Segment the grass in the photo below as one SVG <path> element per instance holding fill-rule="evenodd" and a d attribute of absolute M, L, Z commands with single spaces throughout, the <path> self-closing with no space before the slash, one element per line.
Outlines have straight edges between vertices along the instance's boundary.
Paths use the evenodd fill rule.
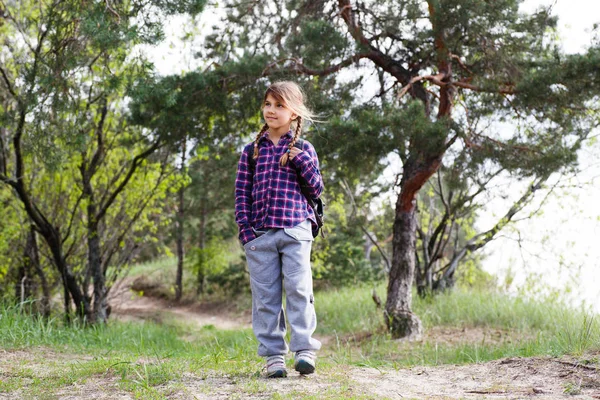
<path fill-rule="evenodd" d="M 317 294 L 317 306 L 319 321 L 319 333 L 336 336 L 336 350 L 334 356 L 339 363 L 350 363 L 375 367 L 426 365 L 478 363 L 506 357 L 559 356 L 565 354 L 580 356 L 589 351 L 600 349 L 600 323 L 599 318 L 583 310 L 574 310 L 562 304 L 544 299 L 537 301 L 518 298 L 492 292 L 470 292 L 458 290 L 432 298 L 414 298 L 414 311 L 421 319 L 426 331 L 441 327 L 453 329 L 459 335 L 462 330 L 469 329 L 496 332 L 503 336 L 500 340 L 485 341 L 485 335 L 481 342 L 463 342 L 448 344 L 435 338 L 421 342 L 405 343 L 391 340 L 383 325 L 383 311 L 376 309 L 371 298 L 371 287 L 341 289 Z M 381 294 L 385 293 L 385 287 L 381 285 L 374 289 Z"/>
<path fill-rule="evenodd" d="M 262 367 L 262 360 L 256 356 L 256 342 L 250 330 L 230 331 L 219 331 L 210 326 L 199 330 L 185 324 L 159 325 L 151 322 L 137 323 L 122 323 L 113 321 L 106 326 L 85 326 L 78 324 L 67 326 L 59 319 L 52 319 L 48 321 L 21 313 L 19 307 L 5 305 L 0 312 L 0 346 L 6 350 L 29 349 L 38 349 L 37 354 L 24 367 L 15 366 L 8 362 L 0 366 L 0 371 L 10 370 L 8 377 L 0 374 L 0 393 L 9 393 L 27 383 L 28 395 L 35 397 L 42 392 L 46 394 L 54 389 L 74 384 L 94 375 L 106 375 L 118 377 L 120 388 L 131 392 L 141 398 L 163 398 L 162 386 L 178 380 L 185 372 L 207 377 L 211 374 L 233 376 L 258 376 Z M 59 364 L 49 361 L 56 358 L 53 353 L 70 355 Z M 43 380 L 38 378 L 39 374 L 35 370 L 44 370 Z M 70 372 L 65 375 L 65 368 Z"/>
<path fill-rule="evenodd" d="M 60 398 L 64 390 L 92 379 L 106 380 L 139 398 L 165 398 L 171 394 L 185 392 L 188 379 L 192 379 L 194 387 L 209 396 L 224 385 L 234 384 L 238 395 L 262 395 L 272 391 L 261 377 L 263 360 L 256 355 L 257 342 L 250 330 L 221 331 L 211 326 L 200 328 L 166 318 L 161 325 L 152 322 L 128 323 L 112 321 L 106 326 L 65 325 L 60 318 L 45 320 L 33 316 L 21 307 L 4 305 L 0 309 L 0 347 L 10 351 L 26 350 L 30 356 L 16 363 L 0 357 L 0 393 L 39 398 Z M 323 375 L 335 377 L 337 386 L 323 391 L 318 398 L 367 398 L 349 389 L 352 385 L 342 372 L 350 365 L 384 369 L 421 365 L 477 363 L 506 357 L 557 356 L 568 354 L 579 356 L 591 351 L 600 350 L 600 325 L 596 316 L 549 301 L 528 301 L 499 294 L 457 291 L 430 299 L 414 298 L 414 308 L 428 331 L 443 328 L 459 332 L 470 329 L 496 330 L 507 334 L 503 340 L 469 342 L 465 341 L 445 342 L 436 337 L 412 343 L 391 340 L 383 327 L 381 310 L 376 309 L 371 298 L 372 287 L 365 286 L 325 291 L 316 294 L 316 304 L 319 321 L 317 337 L 329 337 L 330 344 L 320 359 L 319 369 Z M 292 394 L 277 394 L 272 398 L 316 398 L 315 394 L 295 389 Z M 380 295 L 385 294 L 384 285 L 375 288 Z M 140 273 L 151 273 L 153 269 L 146 266 Z"/>

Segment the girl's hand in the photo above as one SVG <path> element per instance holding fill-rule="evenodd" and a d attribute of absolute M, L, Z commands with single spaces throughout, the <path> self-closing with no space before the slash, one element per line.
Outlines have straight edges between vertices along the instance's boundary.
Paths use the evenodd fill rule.
<path fill-rule="evenodd" d="M 297 148 L 298 147 L 293 147 L 289 152 L 289 160 L 291 160 L 297 155 L 303 151 Z"/>

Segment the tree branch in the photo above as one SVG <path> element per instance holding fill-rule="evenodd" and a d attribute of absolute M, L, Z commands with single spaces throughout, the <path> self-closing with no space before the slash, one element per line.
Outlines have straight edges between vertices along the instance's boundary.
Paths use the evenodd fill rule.
<path fill-rule="evenodd" d="M 103 133 L 104 125 L 108 111 L 107 103 L 105 97 L 102 102 L 102 106 L 100 116 L 100 120 L 96 128 L 97 147 L 95 152 L 90 162 L 88 171 L 90 179 L 96 172 L 98 168 L 100 160 L 104 153 L 104 146 Z"/>
<path fill-rule="evenodd" d="M 550 174 L 546 174 L 540 178 L 537 182 L 531 185 L 527 190 L 511 207 L 507 212 L 504 217 L 499 220 L 492 228 L 475 236 L 467 242 L 467 243 L 459 252 L 455 254 L 451 261 L 444 267 L 446 269 L 443 274 L 444 278 L 449 278 L 454 272 L 458 266 L 458 263 L 467 253 L 472 252 L 482 247 L 495 238 L 496 234 L 512 221 L 512 218 L 527 205 L 531 197 L 543 184 L 549 178 Z"/>
<path fill-rule="evenodd" d="M 156 181 L 156 183 L 152 189 L 134 215 L 127 224 L 122 232 L 114 242 L 113 248 L 107 250 L 103 253 L 102 257 L 104 261 L 102 267 L 104 272 L 106 271 L 111 260 L 117 250 L 119 245 L 134 224 L 153 198 L 160 184 L 171 175 L 166 170 L 165 166 L 167 163 L 168 154 L 163 161 L 161 167 L 161 171 L 159 176 Z"/>
<path fill-rule="evenodd" d="M 74 206 L 72 210 L 71 215 L 69 219 L 69 224 L 66 231 L 61 243 L 64 244 L 69 236 L 72 228 L 76 213 L 77 213 L 79 204 L 83 198 L 83 191 L 78 197 Z"/>
<path fill-rule="evenodd" d="M 518 93 L 514 87 L 515 86 L 502 86 L 496 89 L 490 89 L 476 86 L 463 81 L 454 81 L 446 84 L 455 86 L 460 88 L 472 90 L 478 92 L 503 94 L 510 95 Z"/>
<path fill-rule="evenodd" d="M 387 271 L 390 271 L 391 266 L 389 260 L 387 256 L 383 250 L 379 245 L 375 239 L 371 236 L 363 225 L 359 223 L 359 226 L 364 233 L 365 233 L 368 238 L 376 247 L 380 253 L 386 264 Z M 345 179 L 342 179 L 341 185 L 347 193 L 351 201 L 353 208 L 353 213 L 356 214 L 358 209 L 353 195 L 348 184 Z"/>
<path fill-rule="evenodd" d="M 0 128 L 0 175 L 6 175 L 8 170 L 7 155 L 6 146 L 4 138 L 5 132 L 6 132 L 4 128 Z"/>
<path fill-rule="evenodd" d="M 322 70 L 317 70 L 306 67 L 299 58 L 286 58 L 277 60 L 267 65 L 260 75 L 263 76 L 267 76 L 270 70 L 278 64 L 287 61 L 292 61 L 293 63 L 291 69 L 300 73 L 313 76 L 326 76 L 339 71 L 339 70 L 352 64 L 363 58 L 368 58 L 368 53 L 358 53 L 338 63 Z"/>
<path fill-rule="evenodd" d="M 146 158 L 159 148 L 161 147 L 162 143 L 160 139 L 151 145 L 148 149 L 134 157 L 132 161 L 128 172 L 117 188 L 112 193 L 104 204 L 100 206 L 100 208 L 96 217 L 96 221 L 100 221 L 104 216 L 117 197 L 124 189 L 135 172 L 141 163 Z"/>
<path fill-rule="evenodd" d="M 121 18 L 118 12 L 113 8 L 112 7 L 110 3 L 110 0 L 105 0 L 106 8 L 107 9 L 114 15 L 117 17 L 117 23 L 120 23 L 121 19 Z"/>
<path fill-rule="evenodd" d="M 22 102 L 21 101 L 19 97 L 16 93 L 10 81 L 6 72 L 2 66 L 0 66 L 0 72 L 9 92 L 20 104 Z"/>

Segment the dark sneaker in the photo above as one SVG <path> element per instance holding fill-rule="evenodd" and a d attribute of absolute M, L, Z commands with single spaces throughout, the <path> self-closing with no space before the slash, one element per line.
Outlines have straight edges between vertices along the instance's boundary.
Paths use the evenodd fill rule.
<path fill-rule="evenodd" d="M 303 375 L 311 374 L 315 372 L 315 365 L 316 355 L 313 351 L 309 350 L 301 350 L 295 353 L 295 358 L 294 367 L 296 371 Z"/>
<path fill-rule="evenodd" d="M 266 367 L 267 369 L 267 377 L 272 378 L 285 378 L 287 375 L 284 356 L 282 355 L 275 355 L 267 357 Z"/>

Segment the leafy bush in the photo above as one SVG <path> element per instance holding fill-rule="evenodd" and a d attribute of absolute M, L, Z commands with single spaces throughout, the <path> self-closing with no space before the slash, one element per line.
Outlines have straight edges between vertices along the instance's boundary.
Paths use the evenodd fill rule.
<path fill-rule="evenodd" d="M 188 253 L 189 257 L 189 264 L 192 271 L 197 280 L 198 288 L 198 293 L 204 293 L 211 294 L 217 292 L 235 294 L 239 293 L 249 288 L 245 259 L 241 253 L 237 238 L 227 241 L 214 237 L 208 243 L 204 248 L 194 248 Z"/>

